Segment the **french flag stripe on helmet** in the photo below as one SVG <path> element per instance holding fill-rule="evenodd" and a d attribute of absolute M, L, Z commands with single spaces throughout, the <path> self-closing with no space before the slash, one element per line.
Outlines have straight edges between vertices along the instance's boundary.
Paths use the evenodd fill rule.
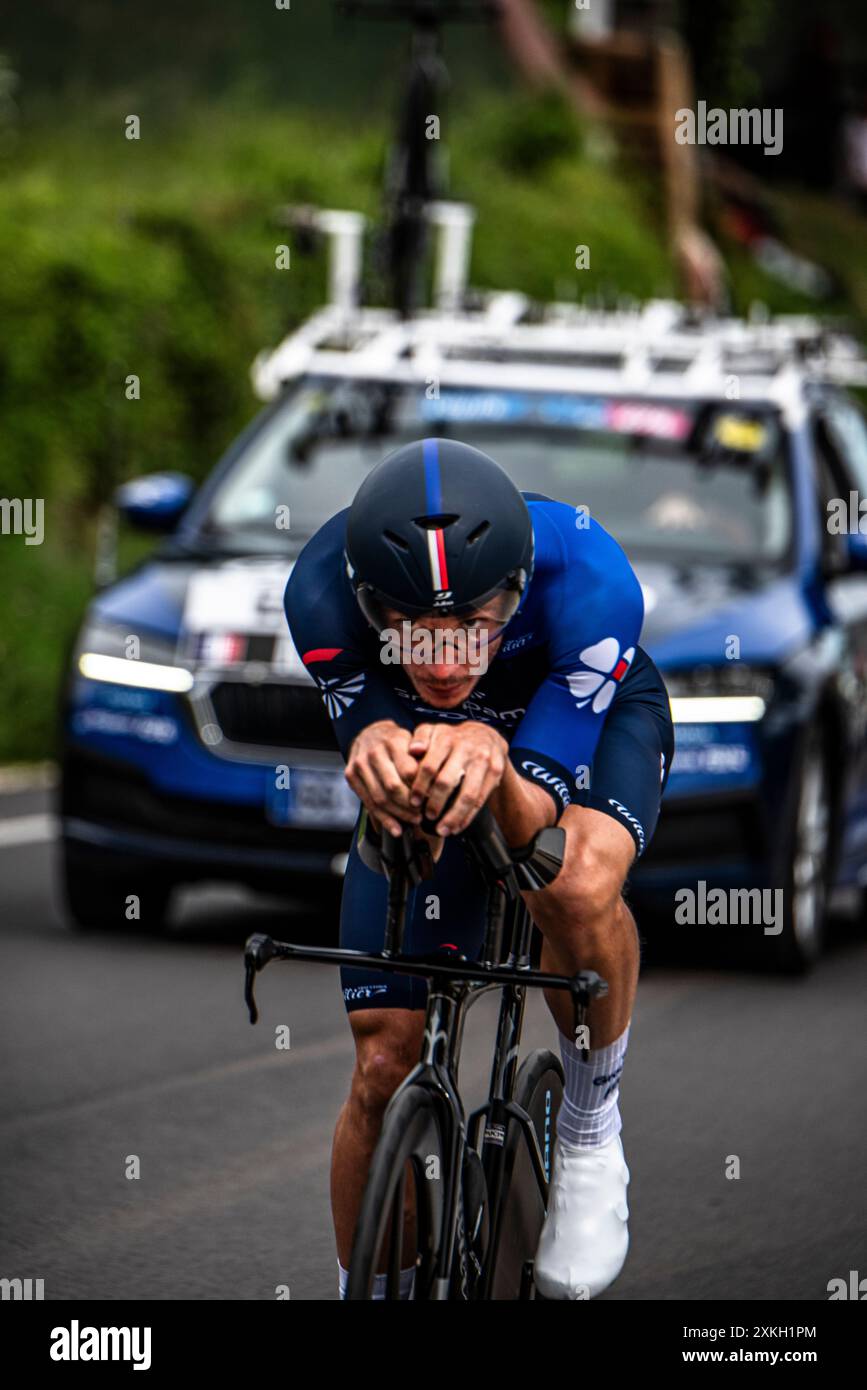
<path fill-rule="evenodd" d="M 427 530 L 427 539 L 433 588 L 439 591 L 449 589 L 446 560 L 442 529 L 438 528 Z"/>

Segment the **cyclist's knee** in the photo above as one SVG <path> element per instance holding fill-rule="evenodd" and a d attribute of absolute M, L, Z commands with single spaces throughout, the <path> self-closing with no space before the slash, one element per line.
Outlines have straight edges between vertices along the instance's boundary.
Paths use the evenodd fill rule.
<path fill-rule="evenodd" d="M 418 1059 L 424 1015 L 422 1011 L 392 1010 L 367 1010 L 355 1012 L 351 1018 L 356 1047 L 356 1062 L 352 1082 L 352 1099 L 364 1113 L 373 1119 L 380 1118 L 392 1095 Z"/>

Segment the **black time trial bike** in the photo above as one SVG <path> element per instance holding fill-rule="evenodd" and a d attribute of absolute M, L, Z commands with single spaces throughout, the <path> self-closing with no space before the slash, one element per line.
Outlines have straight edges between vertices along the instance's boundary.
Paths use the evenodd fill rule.
<path fill-rule="evenodd" d="M 548 887 L 562 867 L 566 833 L 559 827 L 545 828 L 524 848 L 510 850 L 490 810 L 483 808 L 460 838 L 488 889 L 484 945 L 476 962 L 449 951 L 420 957 L 402 953 L 409 890 L 433 872 L 429 844 L 406 829 L 401 836 L 377 835 L 363 817 L 358 844 L 363 860 L 387 875 L 388 889 L 383 948 L 379 953 L 283 943 L 256 933 L 245 946 L 245 997 L 252 1023 L 257 1021 L 254 979 L 270 960 L 313 960 L 338 965 L 361 966 L 425 977 L 429 986 L 421 1056 L 388 1103 L 360 1209 L 349 1269 L 347 1299 L 370 1300 L 377 1272 L 385 1274 L 385 1299 L 400 1299 L 400 1271 L 415 1267 L 412 1296 L 416 1301 L 534 1299 L 533 1262 L 545 1214 L 563 1077 L 560 1059 L 547 1049 L 534 1050 L 518 1065 L 526 988 L 565 989 L 571 994 L 577 1032 L 593 999 L 607 993 L 607 983 L 593 970 L 566 976 L 542 972 L 531 965 L 533 923 L 521 893 Z M 467 1117 L 460 1095 L 458 1076 L 465 1017 L 473 1002 L 493 990 L 502 991 L 487 1100 Z"/>

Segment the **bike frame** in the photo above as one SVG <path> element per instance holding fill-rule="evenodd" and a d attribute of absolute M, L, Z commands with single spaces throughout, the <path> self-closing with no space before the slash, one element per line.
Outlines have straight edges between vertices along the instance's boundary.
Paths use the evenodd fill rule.
<path fill-rule="evenodd" d="M 528 978 L 533 921 L 521 900 L 513 904 L 512 948 L 507 965 L 524 974 L 523 983 L 480 981 L 445 982 L 431 987 L 428 998 L 421 1058 L 395 1093 L 395 1097 L 410 1085 L 426 1087 L 438 1097 L 445 1149 L 450 1159 L 444 1206 L 444 1237 L 440 1249 L 440 1265 L 434 1273 L 434 1290 L 440 1298 L 448 1299 L 456 1249 L 459 1257 L 462 1295 L 467 1298 L 467 1235 L 460 1201 L 466 1148 L 479 1152 L 479 1130 L 485 1121 L 480 1154 L 488 1196 L 489 1230 L 487 1253 L 481 1277 L 474 1289 L 474 1298 L 488 1298 L 499 1246 L 502 1214 L 501 1195 L 505 1174 L 505 1140 L 510 1117 L 522 1126 L 544 1207 L 547 1203 L 548 1172 L 530 1116 L 513 1100 L 527 983 L 555 985 L 556 977 Z M 476 1000 L 496 989 L 502 991 L 487 1101 L 466 1119 L 458 1088 L 458 1074 L 466 1015 Z"/>
<path fill-rule="evenodd" d="M 519 890 L 543 887 L 546 879 L 536 875 L 532 851 L 543 836 L 559 836 L 560 851 L 547 849 L 547 866 L 562 863 L 563 830 L 544 831 L 526 850 L 510 852 L 491 814 L 483 809 L 464 836 L 488 885 L 485 938 L 479 962 L 444 957 L 402 955 L 409 887 L 424 877 L 423 845 L 408 829 L 400 838 L 385 837 L 382 856 L 389 881 L 383 952 L 376 953 L 275 942 L 268 936 L 254 935 L 247 941 L 245 995 L 251 1022 L 259 1019 L 253 991 L 255 976 L 271 959 L 306 960 L 422 976 L 430 983 L 420 1059 L 388 1103 L 410 1085 L 424 1086 L 436 1096 L 448 1167 L 443 1207 L 443 1228 L 433 1286 L 434 1300 L 449 1298 L 456 1246 L 460 1260 L 462 1296 L 467 1297 L 467 1249 L 462 1207 L 464 1158 L 467 1148 L 478 1150 L 480 1124 L 485 1121 L 480 1154 L 488 1195 L 489 1227 L 488 1253 L 480 1280 L 473 1288 L 472 1297 L 489 1297 L 501 1229 L 500 1198 L 505 1175 L 505 1142 L 510 1118 L 517 1122 L 524 1132 L 536 1181 L 545 1199 L 549 1176 L 530 1117 L 513 1099 L 527 987 L 570 990 L 577 1024 L 583 1021 L 592 998 L 607 992 L 607 984 L 592 970 L 565 977 L 532 969 L 530 961 L 533 924 Z M 470 1006 L 494 988 L 502 991 L 487 1101 L 466 1120 L 457 1082 L 465 1019 Z M 500 964 L 507 929 L 508 953 Z"/>

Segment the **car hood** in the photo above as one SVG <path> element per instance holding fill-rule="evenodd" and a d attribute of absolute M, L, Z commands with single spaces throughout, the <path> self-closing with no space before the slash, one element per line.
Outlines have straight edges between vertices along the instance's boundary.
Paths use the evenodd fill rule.
<path fill-rule="evenodd" d="M 290 557 L 251 557 L 207 560 L 196 559 L 153 559 L 97 596 L 90 609 L 91 615 L 110 623 L 126 625 L 172 641 L 185 633 L 227 633 L 282 636 L 287 633 L 283 609 L 283 593 L 295 559 Z"/>
<path fill-rule="evenodd" d="M 792 574 L 783 576 L 755 567 L 670 564 L 655 561 L 634 563 L 645 598 L 645 619 L 640 642 L 658 664 L 666 666 L 722 662 L 730 649 L 732 636 L 739 638 L 739 659 L 754 663 L 776 663 L 806 643 L 815 625 L 803 588 Z"/>

